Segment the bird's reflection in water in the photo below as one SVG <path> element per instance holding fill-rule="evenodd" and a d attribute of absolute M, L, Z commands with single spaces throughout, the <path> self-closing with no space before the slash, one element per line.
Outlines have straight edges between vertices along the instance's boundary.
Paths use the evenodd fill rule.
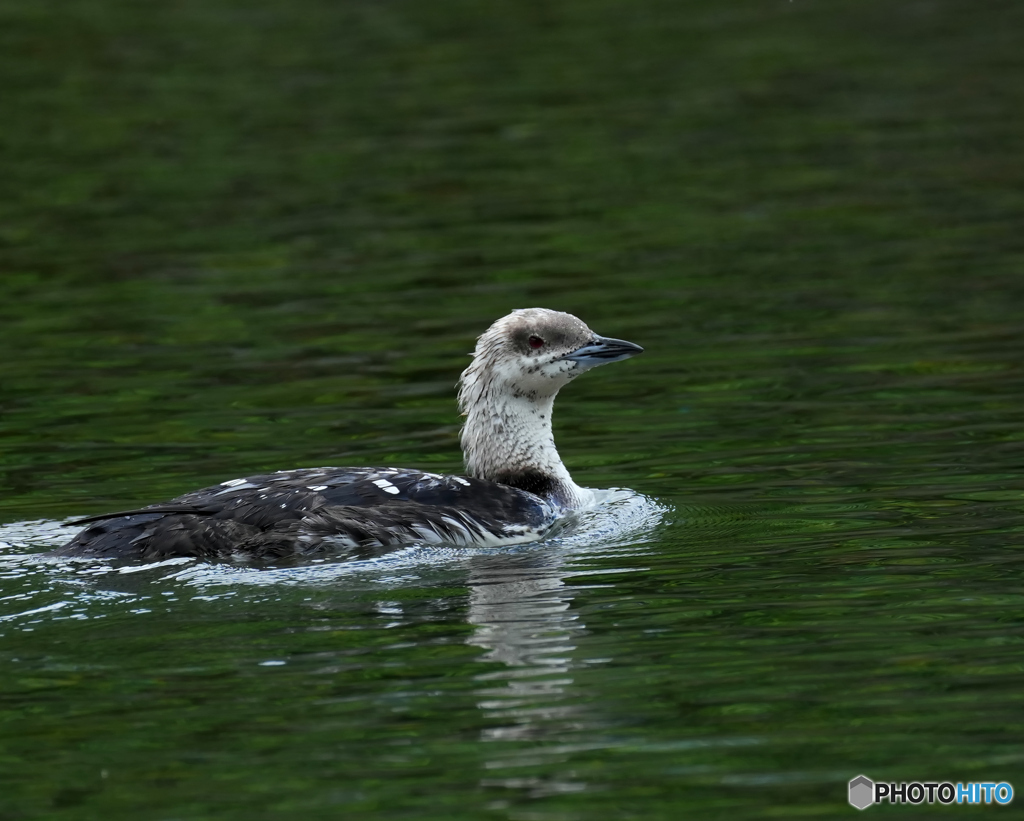
<path fill-rule="evenodd" d="M 588 786 L 547 770 L 543 777 L 525 777 L 522 768 L 554 764 L 568 756 L 566 743 L 588 727 L 586 700 L 573 680 L 575 644 L 585 629 L 577 614 L 571 610 L 572 590 L 562 579 L 564 572 L 558 557 L 520 554 L 474 557 L 470 566 L 471 599 L 468 621 L 477 628 L 467 642 L 486 650 L 481 659 L 490 668 L 474 677 L 480 683 L 478 707 L 494 725 L 481 732 L 483 742 L 505 742 L 484 765 L 491 772 L 482 782 L 485 787 L 503 787 L 526 792 L 530 797 L 583 790 Z M 521 768 L 506 778 L 502 769 Z"/>

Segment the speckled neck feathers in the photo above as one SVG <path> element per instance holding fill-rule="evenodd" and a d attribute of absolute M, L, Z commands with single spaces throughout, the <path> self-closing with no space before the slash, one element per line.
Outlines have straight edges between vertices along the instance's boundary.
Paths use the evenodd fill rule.
<path fill-rule="evenodd" d="M 461 375 L 458 406 L 466 418 L 461 437 L 467 471 L 470 476 L 511 485 L 534 493 L 568 510 L 580 507 L 589 502 L 593 494 L 575 484 L 557 452 L 552 435 L 553 401 L 559 389 L 584 370 L 579 363 L 562 358 L 596 337 L 584 323 L 571 315 L 544 309 L 520 310 L 495 322 L 479 339 L 472 364 Z"/>

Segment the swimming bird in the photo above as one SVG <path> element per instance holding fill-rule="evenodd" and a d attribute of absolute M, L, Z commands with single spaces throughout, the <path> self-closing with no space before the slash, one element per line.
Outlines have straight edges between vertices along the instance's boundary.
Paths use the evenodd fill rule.
<path fill-rule="evenodd" d="M 314 555 L 368 556 L 411 543 L 480 546 L 522 543 L 540 538 L 567 514 L 593 503 L 593 493 L 575 484 L 556 450 L 552 434 L 552 407 L 558 390 L 589 368 L 637 355 L 644 349 L 630 342 L 599 336 L 574 315 L 544 308 L 519 309 L 496 321 L 479 337 L 472 361 L 459 380 L 458 403 L 466 422 L 460 433 L 467 475 L 442 475 L 403 468 L 331 467 L 289 470 L 231 480 L 140 509 L 93 516 L 70 523 L 89 525 L 55 553 L 62 556 L 107 557 L 146 561 L 186 557 L 225 561 L 255 561 Z"/>

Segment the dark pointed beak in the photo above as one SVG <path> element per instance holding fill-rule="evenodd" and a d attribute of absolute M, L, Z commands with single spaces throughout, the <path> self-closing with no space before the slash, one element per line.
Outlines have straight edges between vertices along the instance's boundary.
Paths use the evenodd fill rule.
<path fill-rule="evenodd" d="M 586 366 L 594 366 L 622 360 L 642 353 L 644 349 L 640 346 L 624 340 L 596 336 L 590 343 L 564 356 L 560 359 L 577 362 Z"/>

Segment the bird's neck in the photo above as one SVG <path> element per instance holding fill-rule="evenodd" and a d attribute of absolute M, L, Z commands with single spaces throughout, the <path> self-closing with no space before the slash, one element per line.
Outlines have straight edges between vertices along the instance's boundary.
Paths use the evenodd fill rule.
<path fill-rule="evenodd" d="M 555 395 L 537 397 L 480 391 L 467 397 L 463 404 L 466 420 L 461 436 L 467 472 L 471 476 L 514 486 L 531 492 L 567 509 L 579 508 L 586 503 L 589 493 L 575 484 L 557 452 L 553 439 L 551 421 Z"/>

